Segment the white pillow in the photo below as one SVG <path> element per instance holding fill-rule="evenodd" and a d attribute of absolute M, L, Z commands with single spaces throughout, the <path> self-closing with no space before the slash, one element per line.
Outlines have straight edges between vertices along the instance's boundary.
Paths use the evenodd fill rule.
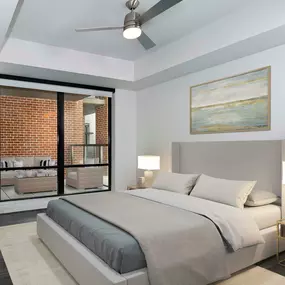
<path fill-rule="evenodd" d="M 36 171 L 32 170 L 26 170 L 25 173 L 25 177 L 31 178 L 32 177 L 36 177 Z"/>
<path fill-rule="evenodd" d="M 1 160 L 0 163 L 1 161 L 0 168 L 10 168 L 14 167 L 14 161 L 12 160 Z"/>
<path fill-rule="evenodd" d="M 15 176 L 18 178 L 27 178 L 36 177 L 37 171 L 33 170 L 16 170 L 16 172 Z"/>
<path fill-rule="evenodd" d="M 159 172 L 152 186 L 152 188 L 165 190 L 173 192 L 177 192 L 183 194 L 189 194 L 195 184 L 196 181 L 199 176 L 199 174 L 182 174 L 167 172 Z"/>
<path fill-rule="evenodd" d="M 18 178 L 24 178 L 25 176 L 25 171 L 23 170 L 16 170 L 16 172 L 15 176 Z"/>
<path fill-rule="evenodd" d="M 253 190 L 250 195 L 249 195 L 245 204 L 247 206 L 255 207 L 269 204 L 276 202 L 278 199 L 277 195 L 274 194 L 274 193 L 267 191 L 257 190 Z"/>
<path fill-rule="evenodd" d="M 243 209 L 248 196 L 251 192 L 257 181 L 238 181 L 222 179 L 212 177 L 202 174 L 198 180 L 194 188 L 191 193 L 192 196 L 209 200 L 229 205 L 239 208 Z"/>
<path fill-rule="evenodd" d="M 49 162 L 49 166 L 56 166 L 57 162 L 56 160 L 52 160 L 52 158 Z"/>
<path fill-rule="evenodd" d="M 23 167 L 24 166 L 23 161 L 19 161 L 15 160 L 14 163 L 14 167 Z"/>

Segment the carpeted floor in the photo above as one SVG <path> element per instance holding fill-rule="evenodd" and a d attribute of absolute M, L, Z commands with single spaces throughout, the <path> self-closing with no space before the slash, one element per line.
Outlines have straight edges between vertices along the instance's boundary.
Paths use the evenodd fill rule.
<path fill-rule="evenodd" d="M 46 211 L 44 210 L 35 210 L 31 211 L 19 212 L 5 214 L 1 214 L 0 217 L 0 228 L 1 226 L 5 226 L 24 223 L 36 221 L 36 217 L 38 213 L 41 213 Z M 0 285 L 13 285 L 12 281 L 9 274 L 8 270 L 1 251 L 0 252 Z"/>
<path fill-rule="evenodd" d="M 0 250 L 0 284 L 3 285 L 13 285 L 13 284 L 10 277 L 9 273 L 4 260 L 2 254 Z"/>
<path fill-rule="evenodd" d="M 0 248 L 10 275 L 13 285 L 78 285 L 61 264 L 42 242 L 37 236 L 36 223 L 32 222 L 33 223 L 28 223 L 8 226 L 4 227 L 0 227 Z"/>

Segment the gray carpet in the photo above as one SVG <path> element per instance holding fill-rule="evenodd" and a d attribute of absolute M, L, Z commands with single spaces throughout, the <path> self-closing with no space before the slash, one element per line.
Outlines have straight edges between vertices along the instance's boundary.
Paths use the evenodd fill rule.
<path fill-rule="evenodd" d="M 2 254 L 0 250 L 0 284 L 3 285 L 13 285 L 13 284 L 8 271 L 4 260 Z"/>
<path fill-rule="evenodd" d="M 38 213 L 41 213 L 46 211 L 44 210 L 35 210 L 31 211 L 19 212 L 14 213 L 2 214 L 0 216 L 0 226 L 5 226 L 15 224 L 25 223 L 29 222 L 36 221 L 36 217 Z M 1 251 L 0 252 L 0 285 L 13 285 L 13 284 L 8 271 L 4 260 Z"/>

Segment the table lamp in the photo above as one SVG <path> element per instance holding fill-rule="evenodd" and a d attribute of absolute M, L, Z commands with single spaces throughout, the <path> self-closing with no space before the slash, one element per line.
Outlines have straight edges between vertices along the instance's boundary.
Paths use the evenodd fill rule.
<path fill-rule="evenodd" d="M 159 156 L 149 155 L 141 155 L 143 156 L 138 156 L 138 169 L 140 169 L 144 170 L 145 184 L 146 187 L 151 187 L 153 180 L 153 170 L 159 170 L 160 168 L 160 158 Z"/>

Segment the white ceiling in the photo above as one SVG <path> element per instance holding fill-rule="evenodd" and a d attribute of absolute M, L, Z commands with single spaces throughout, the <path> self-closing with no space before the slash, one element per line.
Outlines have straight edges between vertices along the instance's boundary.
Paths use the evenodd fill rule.
<path fill-rule="evenodd" d="M 146 52 L 137 40 L 128 40 L 124 39 L 120 31 L 93 32 L 87 33 L 76 33 L 74 29 L 80 27 L 107 26 L 121 26 L 125 15 L 128 11 L 123 0 L 25 0 L 24 4 L 21 11 L 12 33 L 12 37 L 24 40 L 36 42 L 51 45 L 123 59 L 134 60 L 144 55 Z M 143 28 L 149 37 L 156 43 L 158 48 L 176 40 L 202 27 L 239 8 L 244 7 L 250 0 L 185 0 L 147 23 Z M 137 12 L 143 13 L 159 1 L 156 0 L 142 0 Z"/>

